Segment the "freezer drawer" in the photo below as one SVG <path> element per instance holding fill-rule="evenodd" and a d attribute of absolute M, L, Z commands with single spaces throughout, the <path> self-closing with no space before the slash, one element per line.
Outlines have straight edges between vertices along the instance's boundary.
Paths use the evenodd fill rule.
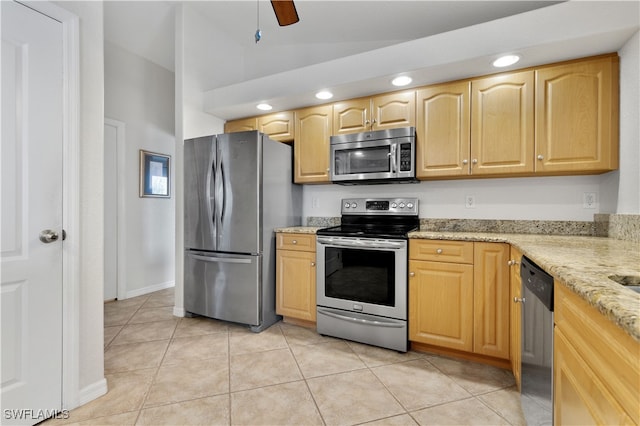
<path fill-rule="evenodd" d="M 263 258 L 259 255 L 239 255 L 186 250 L 185 254 L 184 273 L 184 303 L 186 311 L 192 313 L 212 318 L 256 326 L 260 324 L 261 263 Z"/>

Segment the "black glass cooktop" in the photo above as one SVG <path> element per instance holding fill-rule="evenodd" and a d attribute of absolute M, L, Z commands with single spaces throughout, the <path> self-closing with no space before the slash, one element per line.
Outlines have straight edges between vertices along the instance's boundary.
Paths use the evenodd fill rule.
<path fill-rule="evenodd" d="M 327 228 L 319 229 L 316 235 L 355 237 L 380 238 L 406 238 L 408 233 L 419 228 L 419 219 L 417 218 L 403 218 L 403 221 L 395 223 L 382 223 L 378 222 L 370 223 L 345 223 L 344 217 L 341 225 Z"/>

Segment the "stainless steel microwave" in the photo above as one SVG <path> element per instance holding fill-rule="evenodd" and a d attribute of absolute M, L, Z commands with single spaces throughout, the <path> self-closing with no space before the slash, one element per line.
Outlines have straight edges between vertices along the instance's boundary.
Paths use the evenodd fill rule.
<path fill-rule="evenodd" d="M 344 135 L 332 136 L 330 140 L 330 172 L 332 182 L 339 184 L 360 184 L 406 182 L 417 182 L 415 171 L 415 127 L 405 127 L 394 129 Z"/>

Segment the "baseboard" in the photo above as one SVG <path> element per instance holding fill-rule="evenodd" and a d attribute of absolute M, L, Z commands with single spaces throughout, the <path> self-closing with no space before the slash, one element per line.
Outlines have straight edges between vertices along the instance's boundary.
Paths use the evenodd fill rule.
<path fill-rule="evenodd" d="M 126 299 L 135 297 L 147 294 L 168 288 L 175 287 L 175 281 L 169 281 L 162 283 L 156 284 L 138 289 L 132 290 L 127 292 L 124 298 L 119 299 Z"/>
<path fill-rule="evenodd" d="M 97 382 L 85 387 L 80 390 L 78 400 L 80 406 L 92 401 L 106 394 L 108 390 L 107 381 L 105 377 Z"/>

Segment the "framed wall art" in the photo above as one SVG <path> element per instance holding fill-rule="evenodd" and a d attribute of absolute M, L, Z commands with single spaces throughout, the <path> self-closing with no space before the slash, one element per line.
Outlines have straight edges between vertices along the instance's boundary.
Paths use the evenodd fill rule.
<path fill-rule="evenodd" d="M 139 197 L 170 198 L 170 156 L 143 150 L 140 150 L 140 160 Z"/>

